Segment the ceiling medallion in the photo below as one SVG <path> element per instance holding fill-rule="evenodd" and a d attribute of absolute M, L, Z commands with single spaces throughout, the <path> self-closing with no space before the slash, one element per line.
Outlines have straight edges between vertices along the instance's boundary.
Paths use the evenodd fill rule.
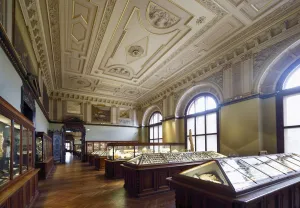
<path fill-rule="evenodd" d="M 176 16 L 170 12 L 157 5 L 152 2 L 150 2 L 147 9 L 148 17 L 148 19 L 152 26 L 157 27 L 155 28 L 163 29 L 168 28 L 173 26 L 177 23 L 179 22 L 180 18 Z"/>
<path fill-rule="evenodd" d="M 141 46 L 135 45 L 133 46 L 132 46 L 128 49 L 128 53 L 133 57 L 140 57 L 144 52 L 144 50 Z"/>
<path fill-rule="evenodd" d="M 205 16 L 203 16 L 199 17 L 196 21 L 196 24 L 199 25 L 205 22 L 206 18 Z"/>

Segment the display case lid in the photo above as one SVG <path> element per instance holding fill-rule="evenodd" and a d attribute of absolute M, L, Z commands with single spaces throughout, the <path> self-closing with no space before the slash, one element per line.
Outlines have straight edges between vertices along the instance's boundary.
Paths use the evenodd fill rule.
<path fill-rule="evenodd" d="M 105 156 L 106 158 L 107 154 L 107 151 L 99 150 L 97 151 L 95 151 L 91 153 L 92 155 L 97 156 Z"/>
<path fill-rule="evenodd" d="M 128 161 L 127 162 L 127 163 L 132 164 L 139 166 L 147 165 L 166 164 L 178 163 L 193 162 L 208 160 L 214 159 L 217 158 L 223 158 L 227 156 L 225 156 L 216 152 L 210 151 L 206 152 L 188 152 L 168 153 L 150 153 L 142 154 Z"/>
<path fill-rule="evenodd" d="M 215 160 L 206 162 L 198 166 L 180 173 L 180 175 L 188 178 L 196 183 L 203 181 L 210 183 L 228 187 L 235 195 L 246 192 L 255 188 L 278 181 L 291 176 L 300 174 L 300 156 L 295 154 L 273 154 L 275 155 L 254 156 L 230 158 L 216 159 Z"/>

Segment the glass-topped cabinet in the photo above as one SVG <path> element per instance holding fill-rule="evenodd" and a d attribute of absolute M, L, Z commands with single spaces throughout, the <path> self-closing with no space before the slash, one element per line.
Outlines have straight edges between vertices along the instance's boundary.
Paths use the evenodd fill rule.
<path fill-rule="evenodd" d="M 52 147 L 52 138 L 48 136 L 48 135 L 43 132 L 36 132 L 36 162 L 44 162 L 52 158 L 53 154 Z"/>
<path fill-rule="evenodd" d="M 256 156 L 230 158 L 218 159 L 207 162 L 191 169 L 185 171 L 178 175 L 176 179 L 192 183 L 196 186 L 198 185 L 203 187 L 204 185 L 209 189 L 218 190 L 224 194 L 228 194 L 232 196 L 236 196 L 257 188 L 295 176 L 299 176 L 300 172 L 300 156 L 295 154 L 276 154 L 272 155 Z"/>
<path fill-rule="evenodd" d="M 33 167 L 33 163 L 32 154 L 29 150 L 31 148 L 28 144 L 32 144 L 34 127 L 33 128 L 33 123 L 26 118 L 9 104 L 0 96 L 0 189 L 4 186 L 10 181 L 25 173 Z"/>
<path fill-rule="evenodd" d="M 112 160 L 128 160 L 138 156 L 142 154 L 153 153 L 174 153 L 183 152 L 185 151 L 185 147 L 184 143 L 134 143 L 136 144 L 130 143 L 108 143 L 107 146 L 107 159 Z"/>

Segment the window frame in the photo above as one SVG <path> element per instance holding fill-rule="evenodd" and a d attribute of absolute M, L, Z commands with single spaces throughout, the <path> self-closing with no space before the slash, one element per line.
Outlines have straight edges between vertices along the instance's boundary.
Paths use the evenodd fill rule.
<path fill-rule="evenodd" d="M 159 137 L 160 133 L 159 127 L 160 125 L 162 130 L 162 119 L 160 122 L 152 124 L 150 124 L 151 119 L 154 115 L 158 113 L 159 114 L 160 114 L 163 119 L 161 112 L 157 111 L 156 111 L 154 112 L 153 112 L 149 118 L 148 123 L 148 142 L 151 143 L 151 142 L 149 141 L 153 141 L 152 143 L 163 143 L 163 130 L 160 131 L 162 131 L 161 133 L 162 137 L 161 138 Z M 157 125 L 158 129 L 158 138 L 151 139 L 150 137 L 150 133 L 152 126 L 153 128 L 153 136 L 154 134 L 154 129 Z M 162 142 L 159 142 L 159 140 L 162 140 Z M 158 142 L 155 142 L 156 141 Z"/>
<path fill-rule="evenodd" d="M 300 59 L 298 59 L 287 68 L 283 73 L 277 83 L 276 88 L 276 94 L 275 92 L 276 98 L 276 123 L 277 143 L 277 152 L 280 153 L 284 153 L 285 146 L 284 145 L 285 142 L 284 137 L 284 130 L 287 129 L 296 128 L 300 128 L 300 125 L 288 126 L 284 126 L 284 106 L 283 101 L 284 103 L 284 97 L 287 96 L 300 93 L 300 86 L 298 87 L 287 89 L 283 89 L 285 81 L 289 76 L 295 70 L 299 67 L 300 69 Z"/>
<path fill-rule="evenodd" d="M 190 118 L 194 118 L 195 126 L 194 124 L 194 129 L 195 135 L 193 135 L 194 137 L 194 143 L 195 151 L 197 151 L 196 148 L 196 137 L 199 136 L 205 136 L 205 151 L 207 151 L 207 136 L 212 135 L 217 135 L 217 152 L 220 152 L 220 148 L 219 125 L 219 121 L 220 117 L 219 113 L 220 105 L 217 99 L 213 94 L 207 93 L 200 93 L 192 98 L 188 103 L 185 110 L 184 118 L 184 122 L 185 128 L 184 126 L 185 138 L 185 147 L 187 150 L 188 146 L 188 139 L 187 120 Z M 210 96 L 209 97 L 213 98 L 217 106 L 215 109 L 212 109 L 197 113 L 189 115 L 187 115 L 190 105 L 196 100 L 200 97 L 204 97 L 202 96 L 206 97 Z M 217 127 L 216 126 L 217 133 L 206 133 L 207 131 L 207 125 L 206 119 L 207 121 L 207 115 L 212 114 L 212 113 L 216 113 Z M 205 133 L 203 134 L 196 134 L 196 127 L 197 129 L 196 122 L 196 118 L 200 116 L 204 116 L 204 122 Z"/>

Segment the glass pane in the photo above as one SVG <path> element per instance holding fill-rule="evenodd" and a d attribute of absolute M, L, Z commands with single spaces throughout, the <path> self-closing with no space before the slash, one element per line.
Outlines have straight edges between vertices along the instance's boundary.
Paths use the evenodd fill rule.
<path fill-rule="evenodd" d="M 199 98 L 195 101 L 196 113 L 203 112 L 205 111 L 205 97 L 201 97 Z"/>
<path fill-rule="evenodd" d="M 36 161 L 38 162 L 42 162 L 43 160 L 42 154 L 43 148 L 42 150 L 43 146 L 42 139 L 41 137 L 36 137 Z"/>
<path fill-rule="evenodd" d="M 187 113 L 187 115 L 195 114 L 195 102 L 192 102 L 189 107 Z"/>
<path fill-rule="evenodd" d="M 22 172 L 24 172 L 28 170 L 28 166 L 27 168 L 28 162 L 28 149 L 27 145 L 28 137 L 28 132 L 26 128 L 24 127 L 23 126 L 22 139 L 22 149 L 23 161 Z"/>
<path fill-rule="evenodd" d="M 296 87 L 299 87 L 300 85 L 300 81 L 299 83 L 300 77 L 300 67 L 298 66 L 287 78 L 284 83 L 283 88 L 284 89 L 288 89 Z"/>
<path fill-rule="evenodd" d="M 217 114 L 215 113 L 211 113 L 213 114 L 207 114 L 206 117 L 206 133 L 217 133 Z"/>
<path fill-rule="evenodd" d="M 196 117 L 196 134 L 205 134 L 205 122 L 204 118 L 206 117 L 203 116 L 200 116 Z"/>
<path fill-rule="evenodd" d="M 284 152 L 287 153 L 295 153 L 300 154 L 300 128 L 293 128 L 289 129 L 285 129 L 284 132 Z"/>
<path fill-rule="evenodd" d="M 187 121 L 187 135 L 189 135 L 189 131 L 191 128 L 192 135 L 195 135 L 195 118 L 188 118 Z"/>
<path fill-rule="evenodd" d="M 208 96 L 206 98 L 206 110 L 209 110 L 214 109 L 218 106 L 217 105 L 215 101 L 212 97 Z"/>
<path fill-rule="evenodd" d="M 205 136 L 197 136 L 196 139 L 196 150 L 197 152 L 201 151 L 205 151 Z"/>
<path fill-rule="evenodd" d="M 161 139 L 159 139 L 159 143 L 163 143 L 163 140 Z"/>
<path fill-rule="evenodd" d="M 284 126 L 300 125 L 300 115 L 299 117 L 300 112 L 299 108 L 300 104 L 300 93 L 298 94 L 291 95 L 289 96 L 285 96 L 283 101 L 284 109 Z"/>
<path fill-rule="evenodd" d="M 158 117 L 158 122 L 161 122 L 162 118 L 162 116 L 159 112 Z"/>
<path fill-rule="evenodd" d="M 153 135 L 153 131 L 154 127 L 150 127 L 150 131 L 149 129 L 150 133 L 150 139 L 154 139 Z"/>
<path fill-rule="evenodd" d="M 5 184 L 9 181 L 10 175 L 10 161 L 11 141 L 11 120 L 1 115 L 0 116 L 0 186 L 4 185 Z"/>
<path fill-rule="evenodd" d="M 154 126 L 154 139 L 157 139 L 158 137 L 158 126 Z"/>
<path fill-rule="evenodd" d="M 218 148 L 217 143 L 217 135 L 208 135 L 207 138 L 207 151 L 213 151 L 217 152 L 217 146 Z"/>
<path fill-rule="evenodd" d="M 93 143 L 91 142 L 87 142 L 87 153 L 92 153 L 93 151 Z"/>
<path fill-rule="evenodd" d="M 150 123 L 150 125 L 154 123 L 154 118 L 153 115 L 150 119 L 149 125 Z"/>
<path fill-rule="evenodd" d="M 159 138 L 163 138 L 162 131 L 162 125 L 159 125 Z"/>
<path fill-rule="evenodd" d="M 14 144 L 13 151 L 14 149 L 13 156 L 13 177 L 15 177 L 19 175 L 20 173 L 20 138 L 21 140 L 20 133 L 20 125 L 16 123 L 14 123 Z"/>
<path fill-rule="evenodd" d="M 31 130 L 28 130 L 28 159 L 29 157 L 28 162 L 29 169 L 30 168 L 32 168 L 33 161 L 32 148 L 33 134 Z"/>

